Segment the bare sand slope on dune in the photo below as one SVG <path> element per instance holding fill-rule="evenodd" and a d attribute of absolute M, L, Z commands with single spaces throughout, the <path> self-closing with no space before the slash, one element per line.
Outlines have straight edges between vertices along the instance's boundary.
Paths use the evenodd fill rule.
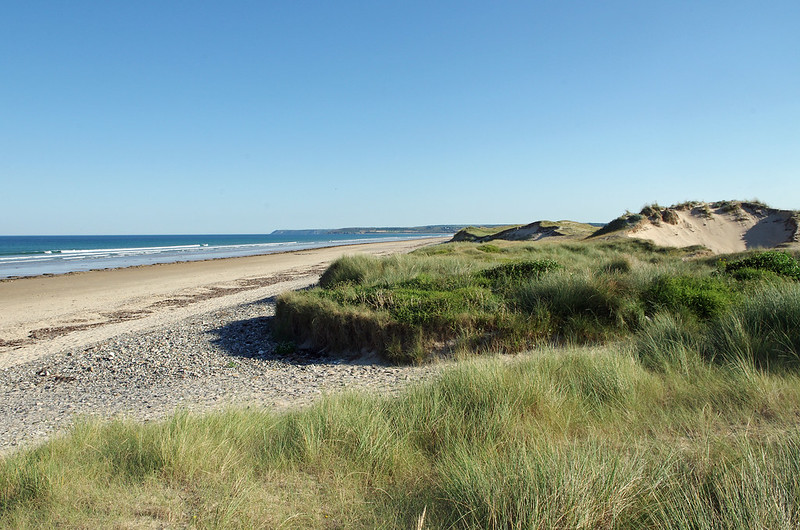
<path fill-rule="evenodd" d="M 800 232 L 798 228 L 798 213 L 786 210 L 777 210 L 750 203 L 723 202 L 723 203 L 701 203 L 660 209 L 651 207 L 646 208 L 642 213 L 646 215 L 641 222 L 626 232 L 627 237 L 649 240 L 661 246 L 678 247 L 701 245 L 716 253 L 731 253 L 760 248 L 773 248 L 777 246 L 800 243 Z"/>

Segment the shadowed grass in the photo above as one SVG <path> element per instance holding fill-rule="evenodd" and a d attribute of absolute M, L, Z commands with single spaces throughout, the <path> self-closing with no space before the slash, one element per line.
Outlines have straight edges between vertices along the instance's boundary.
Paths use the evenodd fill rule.
<path fill-rule="evenodd" d="M 724 313 L 733 303 L 736 299 L 736 294 L 724 280 L 718 277 L 665 276 L 658 279 L 647 291 L 644 297 L 647 304 L 653 312 L 660 310 L 667 310 L 676 313 L 687 311 L 700 318 L 710 318 Z"/>

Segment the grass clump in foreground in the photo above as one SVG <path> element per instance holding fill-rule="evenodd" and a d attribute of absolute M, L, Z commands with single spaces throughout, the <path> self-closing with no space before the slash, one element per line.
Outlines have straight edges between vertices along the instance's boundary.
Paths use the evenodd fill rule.
<path fill-rule="evenodd" d="M 705 329 L 709 322 L 739 308 L 743 300 L 773 284 L 790 284 L 800 277 L 797 259 L 783 252 L 752 253 L 730 260 L 690 259 L 691 249 L 662 249 L 650 243 L 632 240 L 552 243 L 497 242 L 490 250 L 475 243 L 453 243 L 426 248 L 411 254 L 382 259 L 364 256 L 346 257 L 334 262 L 321 278 L 320 288 L 282 295 L 276 309 L 276 329 L 285 339 L 309 346 L 347 352 L 373 351 L 397 362 L 421 362 L 440 352 L 520 351 L 543 344 L 578 344 L 601 343 L 635 335 L 660 312 Z"/>
<path fill-rule="evenodd" d="M 800 410 L 800 379 L 792 372 L 762 372 L 741 359 L 722 365 L 705 363 L 697 350 L 686 347 L 690 370 L 668 361 L 662 370 L 651 370 L 638 361 L 637 345 L 544 351 L 514 359 L 490 358 L 462 362 L 435 379 L 392 397 L 347 394 L 324 398 L 309 408 L 279 415 L 255 410 L 235 410 L 203 416 L 180 413 L 165 422 L 141 425 L 119 421 L 108 424 L 88 422 L 34 450 L 15 454 L 0 461 L 0 526 L 7 528 L 189 526 L 194 527 L 413 528 L 424 512 L 424 528 L 796 528 L 800 523 L 800 442 L 795 422 Z"/>

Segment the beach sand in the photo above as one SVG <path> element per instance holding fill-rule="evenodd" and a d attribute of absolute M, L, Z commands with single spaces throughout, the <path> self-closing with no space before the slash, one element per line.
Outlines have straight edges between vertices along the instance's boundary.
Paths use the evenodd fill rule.
<path fill-rule="evenodd" d="M 446 241 L 448 238 L 427 238 L 407 241 L 360 244 L 256 256 L 154 265 L 0 281 L 0 369 L 30 362 L 67 349 L 82 348 L 117 335 L 161 327 L 195 314 L 213 311 L 271 297 L 288 290 L 302 288 L 315 283 L 325 267 L 340 256 L 351 254 L 385 255 L 410 251 L 431 244 Z"/>

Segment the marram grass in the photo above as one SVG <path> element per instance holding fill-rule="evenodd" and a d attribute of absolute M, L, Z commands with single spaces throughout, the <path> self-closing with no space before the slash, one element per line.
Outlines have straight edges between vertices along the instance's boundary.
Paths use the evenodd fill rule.
<path fill-rule="evenodd" d="M 795 422 L 800 410 L 799 377 L 703 363 L 691 370 L 647 370 L 626 346 L 590 349 L 546 350 L 513 358 L 496 357 L 467 361 L 443 371 L 441 377 L 391 398 L 352 393 L 328 397 L 307 408 L 278 415 L 258 410 L 231 410 L 199 417 L 183 412 L 161 423 L 85 422 L 36 449 L 12 454 L 0 462 L 0 526 L 7 528 L 71 527 L 324 528 L 415 528 L 424 512 L 423 528 L 795 528 L 800 524 L 800 441 Z"/>
<path fill-rule="evenodd" d="M 354 393 L 325 397 L 312 406 L 279 415 L 262 410 L 236 409 L 197 417 L 183 411 L 159 423 L 85 421 L 36 449 L 15 453 L 0 460 L 0 528 L 152 528 L 800 528 L 800 376 L 800 284 L 786 271 L 787 257 L 746 254 L 721 260 L 689 259 L 686 251 L 661 249 L 647 243 L 614 241 L 555 245 L 498 243 L 488 250 L 467 242 L 427 248 L 415 254 L 387 259 L 348 258 L 330 268 L 320 289 L 286 295 L 279 303 L 279 325 L 298 339 L 341 349 L 373 349 L 401 361 L 425 361 L 436 347 L 489 354 L 446 369 L 438 378 L 390 398 Z M 539 345 L 538 350 L 515 357 L 490 355 L 497 351 L 521 351 Z"/>
<path fill-rule="evenodd" d="M 499 243 L 488 252 L 482 244 L 454 243 L 425 248 L 408 255 L 382 258 L 355 256 L 338 259 L 322 276 L 319 288 L 281 295 L 276 306 L 275 330 L 283 339 L 310 347 L 343 352 L 374 351 L 395 362 L 424 362 L 439 354 L 466 352 L 517 352 L 547 344 L 599 344 L 637 335 L 662 313 L 692 326 L 699 321 L 705 334 L 708 323 L 740 314 L 753 298 L 763 299 L 780 290 L 798 286 L 796 270 L 800 270 L 797 260 L 787 253 L 771 251 L 712 259 L 694 257 L 691 249 L 664 249 L 643 241 L 614 241 L 553 243 Z M 773 335 L 770 344 L 787 339 Z"/>

